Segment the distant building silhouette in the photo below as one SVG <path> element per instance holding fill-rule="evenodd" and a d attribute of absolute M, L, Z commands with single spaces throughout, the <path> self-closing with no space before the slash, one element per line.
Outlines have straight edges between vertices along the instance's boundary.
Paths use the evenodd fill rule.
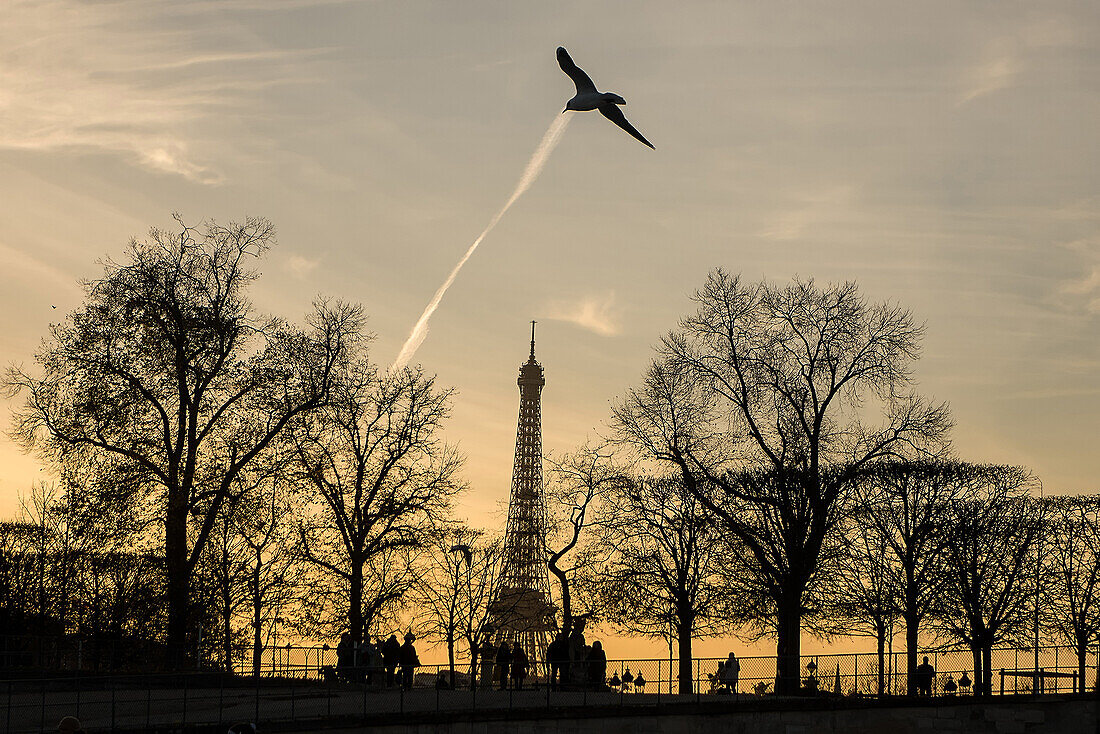
<path fill-rule="evenodd" d="M 545 383 L 543 368 L 535 359 L 535 321 L 532 326 L 529 360 L 520 367 L 518 382 L 520 401 L 514 465 L 505 540 L 505 556 L 501 587 L 490 608 L 490 623 L 495 631 L 498 645 L 504 641 L 521 646 L 530 661 L 543 660 L 555 625 L 554 610 L 550 597 L 546 542 L 547 523 L 542 468 L 543 460 L 541 430 L 541 391 Z"/>

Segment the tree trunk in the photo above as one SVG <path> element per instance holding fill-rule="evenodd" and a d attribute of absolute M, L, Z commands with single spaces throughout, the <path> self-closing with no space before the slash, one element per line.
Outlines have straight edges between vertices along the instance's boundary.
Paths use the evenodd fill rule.
<path fill-rule="evenodd" d="M 992 695 L 992 681 L 991 658 L 991 653 L 992 643 L 985 645 L 982 649 L 982 665 L 984 678 L 983 689 L 983 695 L 988 697 Z"/>
<path fill-rule="evenodd" d="M 168 615 L 167 624 L 167 645 L 168 667 L 176 669 L 181 668 L 185 665 L 188 621 L 190 574 L 187 561 L 187 520 L 186 507 L 170 498 L 170 505 L 165 528 L 165 550 Z"/>
<path fill-rule="evenodd" d="M 451 690 L 457 689 L 456 682 L 455 657 L 455 646 L 454 633 L 449 628 L 447 636 L 448 659 L 449 665 Z"/>
<path fill-rule="evenodd" d="M 681 616 L 678 623 L 678 643 L 679 649 L 678 674 L 679 690 L 680 694 L 692 694 L 694 677 L 692 670 L 692 624 Z"/>
<path fill-rule="evenodd" d="M 914 697 L 918 692 L 916 681 L 916 674 L 918 655 L 919 622 L 915 614 L 910 611 L 905 614 L 906 632 L 906 667 L 907 675 L 906 692 L 907 696 Z"/>
<path fill-rule="evenodd" d="M 253 569 L 252 595 L 253 633 L 252 658 L 253 677 L 258 679 L 261 672 L 263 647 L 262 630 L 262 611 L 261 596 L 259 591 L 260 585 L 260 565 L 258 557 Z"/>
<path fill-rule="evenodd" d="M 225 671 L 231 674 L 233 673 L 232 645 L 232 601 L 230 591 L 227 583 L 223 590 L 223 612 L 222 616 L 223 628 L 223 652 Z"/>
<path fill-rule="evenodd" d="M 353 560 L 350 581 L 348 618 L 350 639 L 356 643 L 360 642 L 363 624 L 362 613 L 363 581 L 363 570 L 361 565 Z"/>
<path fill-rule="evenodd" d="M 470 690 L 476 690 L 477 684 L 477 678 L 479 658 L 478 653 L 479 643 L 472 637 L 468 635 L 465 638 L 469 648 L 470 664 Z"/>
<path fill-rule="evenodd" d="M 884 628 L 879 630 L 877 645 L 878 675 L 877 687 L 878 695 L 881 698 L 885 692 L 885 658 L 886 636 L 886 631 Z"/>
<path fill-rule="evenodd" d="M 1085 693 L 1085 677 L 1086 669 L 1087 647 L 1088 643 L 1086 639 L 1077 643 L 1076 650 L 1078 665 L 1078 686 L 1077 693 Z"/>
<path fill-rule="evenodd" d="M 793 599 L 789 595 L 778 604 L 777 617 L 778 626 L 777 633 L 777 670 L 775 690 L 778 695 L 791 695 L 799 693 L 801 670 L 800 655 L 800 638 L 801 604 L 797 598 Z"/>
<path fill-rule="evenodd" d="M 979 695 L 981 692 L 983 678 L 982 673 L 981 649 L 975 644 L 971 644 L 971 650 L 972 654 L 974 671 L 973 682 L 973 689 L 974 695 Z"/>

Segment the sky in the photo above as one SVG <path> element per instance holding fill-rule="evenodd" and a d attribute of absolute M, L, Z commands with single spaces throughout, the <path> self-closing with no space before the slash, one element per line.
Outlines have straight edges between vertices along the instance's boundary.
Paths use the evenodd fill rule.
<path fill-rule="evenodd" d="M 458 511 L 476 524 L 497 525 L 509 490 L 518 404 L 517 369 L 527 357 L 530 319 L 539 320 L 537 354 L 544 367 L 543 427 L 546 450 L 562 454 L 601 431 L 611 403 L 639 381 L 660 336 L 691 311 L 689 296 L 717 266 L 755 280 L 856 281 L 869 300 L 900 302 L 927 328 L 916 376 L 922 394 L 951 405 L 954 449 L 965 460 L 1023 464 L 1039 475 L 1046 493 L 1096 491 L 1100 416 L 1100 5 L 1094 2 L 597 2 L 346 2 L 314 0 L 119 1 L 6 0 L 0 11 L 0 362 L 28 365 L 49 324 L 81 304 L 80 279 L 99 275 L 102 261 L 179 212 L 188 223 L 267 216 L 280 233 L 251 295 L 259 310 L 300 321 L 318 294 L 362 303 L 376 335 L 371 354 L 381 366 L 391 363 L 429 299 L 512 192 L 538 142 L 575 90 L 554 59 L 560 44 L 602 89 L 626 97 L 625 115 L 657 148 L 651 151 L 594 112 L 576 114 L 537 178 L 470 258 L 441 303 L 413 360 L 457 390 L 446 438 L 466 453 L 469 490 Z M 0 438 L 0 517 L 15 513 L 18 494 L 50 474 L 6 437 Z M 11 402 L 0 405 L 0 423 L 10 424 Z"/>

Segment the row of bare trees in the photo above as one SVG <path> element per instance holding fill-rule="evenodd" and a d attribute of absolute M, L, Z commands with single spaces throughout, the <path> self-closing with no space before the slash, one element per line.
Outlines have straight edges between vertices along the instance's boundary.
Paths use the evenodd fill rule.
<path fill-rule="evenodd" d="M 245 223 L 159 230 L 131 243 L 123 262 L 106 261 L 102 277 L 85 283 L 84 304 L 51 330 L 36 356 L 37 370 L 12 366 L 5 379 L 7 394 L 24 399 L 11 432 L 21 443 L 57 469 L 63 496 L 44 515 L 87 533 L 80 547 L 96 555 L 143 546 L 154 550 L 161 568 L 145 575 L 159 589 L 165 649 L 170 663 L 179 665 L 197 637 L 218 640 L 227 665 L 241 637 L 250 637 L 254 666 L 275 625 L 292 617 L 301 635 L 349 631 L 354 639 L 395 621 L 418 577 L 414 562 L 445 529 L 454 496 L 464 487 L 458 475 L 462 458 L 439 437 L 452 394 L 417 368 L 386 372 L 371 361 L 360 307 L 319 300 L 302 328 L 256 312 L 246 293 L 258 275 L 252 266 L 271 246 L 275 234 L 268 220 L 248 219 Z M 73 621 L 64 615 L 54 621 L 65 631 L 74 631 Z M 38 563 L 58 563 L 57 553 L 38 553 Z M 63 601 L 71 596 L 63 587 L 56 592 Z"/>
<path fill-rule="evenodd" d="M 640 383 L 615 404 L 606 441 L 553 461 L 548 484 L 554 535 L 547 544 L 547 568 L 557 582 L 561 629 L 583 612 L 626 631 L 679 643 L 681 687 L 691 688 L 691 640 L 728 633 L 776 639 L 778 693 L 799 687 L 801 635 L 870 634 L 882 647 L 900 621 L 905 627 L 909 671 L 915 671 L 918 644 L 934 635 L 971 646 L 978 685 L 987 689 L 992 645 L 1053 632 L 1083 650 L 1097 639 L 1097 514 L 1091 500 L 1033 501 L 1037 480 L 1020 468 L 966 463 L 950 454 L 948 409 L 916 394 L 912 371 L 924 329 L 900 305 L 869 303 L 852 283 L 820 287 L 812 281 L 750 284 L 717 269 L 694 296 L 697 309 L 662 339 Z M 457 654 L 475 659 L 500 571 L 500 540 L 453 522 L 462 458 L 441 439 L 452 393 L 417 368 L 386 372 L 369 359 L 369 337 L 357 306 L 320 300 L 302 328 L 256 312 L 246 293 L 257 275 L 252 265 L 274 242 L 270 222 L 253 218 L 239 225 L 154 230 L 86 286 L 84 304 L 51 330 L 30 371 L 14 366 L 5 377 L 6 392 L 24 399 L 12 429 L 16 438 L 58 469 L 60 491 L 20 531 L 43 549 L 8 556 L 55 568 L 53 620 L 66 632 L 78 626 L 68 614 L 68 547 L 97 559 L 121 552 L 136 569 L 143 553 L 158 561 L 142 573 L 162 602 L 155 618 L 171 662 L 179 664 L 197 633 L 228 665 L 241 641 L 252 648 L 253 668 L 279 623 L 306 638 L 348 632 L 353 640 L 411 623 L 445 643 L 453 671 Z M 4 609 L 31 603 L 25 590 L 5 592 Z M 41 545 L 48 525 L 54 546 Z"/>
<path fill-rule="evenodd" d="M 736 633 L 746 637 L 776 639 L 778 692 L 794 692 L 800 683 L 802 632 L 823 636 L 865 634 L 878 639 L 881 688 L 884 646 L 898 624 L 904 624 L 910 692 L 915 692 L 918 644 L 964 644 L 972 650 L 978 690 L 990 691 L 990 649 L 1001 643 L 1035 644 L 1041 634 L 1075 645 L 1083 673 L 1086 646 L 1099 642 L 1100 605 L 1094 594 L 1100 559 L 1096 497 L 1036 501 L 1037 480 L 1019 467 L 972 464 L 952 456 L 947 436 L 951 423 L 946 405 L 929 403 L 914 392 L 911 366 L 919 354 L 922 329 L 901 306 L 867 303 L 852 283 L 819 287 L 812 281 L 749 284 L 718 270 L 695 295 L 698 310 L 662 339 L 641 383 L 614 406 L 607 446 L 618 455 L 587 475 L 604 477 L 605 492 L 566 495 L 567 506 L 580 497 L 603 506 L 572 513 L 602 527 L 577 555 L 608 560 L 594 565 L 587 602 L 625 631 L 679 640 L 682 690 L 690 686 L 690 646 L 693 636 Z M 586 485 L 574 470 L 564 477 Z"/>

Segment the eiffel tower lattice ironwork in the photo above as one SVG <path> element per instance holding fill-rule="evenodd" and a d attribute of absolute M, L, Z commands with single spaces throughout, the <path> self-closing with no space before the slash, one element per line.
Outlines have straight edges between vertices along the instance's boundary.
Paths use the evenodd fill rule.
<path fill-rule="evenodd" d="M 530 359 L 520 367 L 518 382 L 520 401 L 514 464 L 505 539 L 505 554 L 501 587 L 490 609 L 490 619 L 496 634 L 496 644 L 505 641 L 522 646 L 532 664 L 531 671 L 536 671 L 535 662 L 544 660 L 551 633 L 556 628 L 555 611 L 551 601 L 547 560 L 547 521 L 542 470 L 543 464 L 541 425 L 541 391 L 545 383 L 543 368 L 535 359 L 534 320 L 532 323 Z"/>

